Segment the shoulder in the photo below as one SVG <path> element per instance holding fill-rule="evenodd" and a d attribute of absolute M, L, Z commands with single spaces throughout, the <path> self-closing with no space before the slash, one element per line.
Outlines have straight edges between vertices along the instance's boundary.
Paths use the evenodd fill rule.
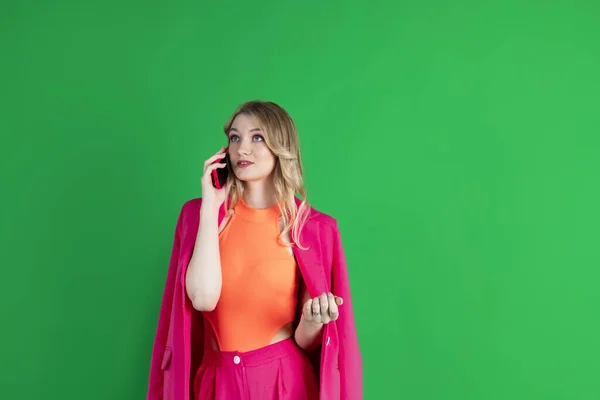
<path fill-rule="evenodd" d="M 199 217 L 199 211 L 201 207 L 202 202 L 202 198 L 193 198 L 183 202 L 183 203 L 180 207 L 177 223 L 177 229 L 181 229 L 188 226 L 192 225 L 197 222 L 197 220 Z"/>
<path fill-rule="evenodd" d="M 337 219 L 331 215 L 319 210 L 309 203 L 308 207 L 309 213 L 305 225 L 314 228 L 321 230 L 327 230 L 335 235 L 339 230 Z M 181 207 L 180 215 L 180 219 L 186 220 L 190 218 L 197 218 L 200 209 L 202 205 L 202 197 L 194 198 L 185 201 Z"/>
<path fill-rule="evenodd" d="M 190 212 L 195 212 L 200 210 L 202 202 L 202 197 L 197 197 L 199 198 L 193 198 L 188 200 L 184 202 L 181 208 L 181 212 L 182 214 L 186 214 Z"/>
<path fill-rule="evenodd" d="M 322 232 L 324 231 L 329 234 L 335 235 L 339 233 L 338 221 L 335 217 L 331 215 L 317 209 L 313 206 L 309 204 L 309 215 L 306 221 L 306 226 L 313 226 L 318 229 Z"/>
<path fill-rule="evenodd" d="M 179 219 L 184 220 L 194 213 L 198 214 L 197 213 L 200 209 L 202 202 L 202 198 L 193 198 L 183 202 L 179 210 Z"/>

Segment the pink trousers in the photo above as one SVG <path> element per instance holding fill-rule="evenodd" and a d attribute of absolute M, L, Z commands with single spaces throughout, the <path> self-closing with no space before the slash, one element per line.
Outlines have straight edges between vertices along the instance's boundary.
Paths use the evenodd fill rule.
<path fill-rule="evenodd" d="M 196 374 L 194 381 L 194 390 L 195 400 L 309 400 L 318 399 L 318 385 L 314 370 L 306 355 L 291 338 L 262 348 L 246 352 L 205 350 L 203 360 Z"/>

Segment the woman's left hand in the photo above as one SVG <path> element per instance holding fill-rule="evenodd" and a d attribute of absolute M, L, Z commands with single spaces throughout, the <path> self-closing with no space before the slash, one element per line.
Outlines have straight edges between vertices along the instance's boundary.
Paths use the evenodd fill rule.
<path fill-rule="evenodd" d="M 319 296 L 312 299 L 308 299 L 303 306 L 303 318 L 307 321 L 317 324 L 326 324 L 339 318 L 339 306 L 343 305 L 343 300 L 341 297 L 335 296 L 330 292 L 328 293 L 324 293 Z"/>

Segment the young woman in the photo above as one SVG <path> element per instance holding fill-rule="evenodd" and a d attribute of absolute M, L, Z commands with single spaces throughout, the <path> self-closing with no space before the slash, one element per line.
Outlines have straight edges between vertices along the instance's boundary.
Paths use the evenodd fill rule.
<path fill-rule="evenodd" d="M 335 219 L 312 208 L 307 203 L 297 133 L 293 120 L 283 108 L 271 102 L 250 101 L 236 110 L 223 128 L 229 144 L 205 162 L 202 180 L 202 198 L 188 201 L 182 209 L 178 222 L 170 272 L 167 280 L 153 357 L 148 398 L 157 399 L 318 399 L 362 399 L 362 365 L 355 328 L 347 271 L 338 227 Z M 215 189 L 212 178 L 213 170 L 228 167 L 229 174 L 225 188 Z M 218 163 L 225 155 L 229 157 L 227 163 Z M 177 389 L 180 384 L 190 390 Z"/>

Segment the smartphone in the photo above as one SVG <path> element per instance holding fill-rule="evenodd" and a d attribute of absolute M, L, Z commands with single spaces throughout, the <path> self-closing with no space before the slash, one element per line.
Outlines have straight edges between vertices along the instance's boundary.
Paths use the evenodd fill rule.
<path fill-rule="evenodd" d="M 227 149 L 225 149 L 226 155 L 222 158 L 215 161 L 214 163 L 225 163 L 227 166 L 213 170 L 211 176 L 213 185 L 216 189 L 220 189 L 224 187 L 226 183 L 229 173 L 229 163 L 230 165 Z"/>

